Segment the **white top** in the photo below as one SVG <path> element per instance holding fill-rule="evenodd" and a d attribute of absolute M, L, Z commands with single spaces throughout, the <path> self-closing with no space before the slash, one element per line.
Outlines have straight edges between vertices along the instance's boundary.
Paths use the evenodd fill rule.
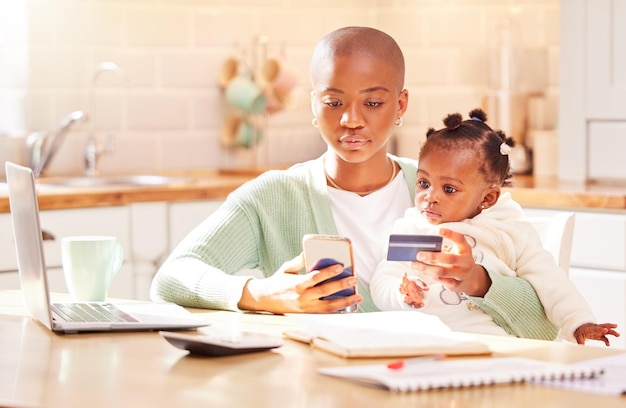
<path fill-rule="evenodd" d="M 363 197 L 355 193 L 328 187 L 332 212 L 340 235 L 348 237 L 352 241 L 354 258 L 354 272 L 368 288 L 371 278 L 378 263 L 385 258 L 389 235 L 395 221 L 403 216 L 406 210 L 414 205 L 401 170 L 393 180 L 382 188 Z"/>

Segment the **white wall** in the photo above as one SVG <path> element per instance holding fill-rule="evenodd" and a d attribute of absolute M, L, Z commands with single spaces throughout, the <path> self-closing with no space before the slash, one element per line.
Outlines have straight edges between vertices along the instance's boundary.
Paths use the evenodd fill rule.
<path fill-rule="evenodd" d="M 73 110 L 90 111 L 90 85 L 96 64 L 110 59 L 123 67 L 131 83 L 127 89 L 113 74 L 104 73 L 93 90 L 97 109 L 96 128 L 100 141 L 110 132 L 115 137 L 116 153 L 103 156 L 100 165 L 103 173 L 244 165 L 253 164 L 250 152 L 227 149 L 220 146 L 220 129 L 228 109 L 217 79 L 222 62 L 228 57 L 239 54 L 238 45 L 250 49 L 260 33 L 268 37 L 268 57 L 284 53 L 301 80 L 286 109 L 272 115 L 256 162 L 260 164 L 286 164 L 317 156 L 324 148 L 310 122 L 308 64 L 313 45 L 326 33 L 343 25 L 372 25 L 393 34 L 405 52 L 407 64 L 407 87 L 410 92 L 410 107 L 398 136 L 398 153 L 414 156 L 428 126 L 440 127 L 442 116 L 451 111 L 467 112 L 480 104 L 487 84 L 487 53 L 491 23 L 508 13 L 507 2 L 517 7 L 523 47 L 546 55 L 547 73 L 545 90 L 553 102 L 558 94 L 558 0 L 521 0 L 506 2 L 491 0 L 320 0 L 314 2 L 290 0 L 90 0 L 0 0 L 0 31 L 0 131 L 53 130 L 60 119 Z M 84 140 L 90 125 L 86 122 L 69 135 L 50 168 L 50 174 L 77 174 L 82 173 Z M 13 75 L 15 60 L 28 67 L 27 75 Z"/>

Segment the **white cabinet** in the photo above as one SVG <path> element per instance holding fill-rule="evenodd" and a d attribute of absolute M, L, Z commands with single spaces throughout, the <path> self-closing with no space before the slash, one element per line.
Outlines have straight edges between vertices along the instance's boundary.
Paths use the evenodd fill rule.
<path fill-rule="evenodd" d="M 589 119 L 626 120 L 626 26 L 624 22 L 626 15 L 626 3 L 622 0 L 588 0 L 585 5 L 586 9 L 586 61 L 588 76 L 586 83 L 587 100 L 586 108 Z"/>
<path fill-rule="evenodd" d="M 582 182 L 591 180 L 617 182 L 626 182 L 626 161 L 622 158 L 626 147 L 626 29 L 626 2 L 622 0 L 569 0 L 561 2 L 560 9 L 561 16 L 559 92 L 559 179 Z M 626 213 L 598 213 L 576 212 L 570 277 L 587 300 L 599 322 L 615 322 L 623 336 L 610 341 L 616 347 L 626 350 Z"/>
<path fill-rule="evenodd" d="M 44 255 L 47 268 L 50 287 L 52 291 L 67 292 L 62 271 L 60 242 L 63 237 L 73 235 L 109 235 L 118 237 L 125 251 L 125 261 L 119 273 L 114 277 L 108 294 L 113 297 L 134 298 L 134 292 L 133 275 L 130 240 L 130 213 L 128 207 L 103 207 L 99 208 L 56 210 L 40 211 L 40 222 L 43 231 L 49 234 L 50 238 L 44 241 Z M 19 281 L 17 277 L 17 263 L 15 253 L 15 246 L 12 231 L 12 225 L 9 213 L 2 213 L 0 219 L 1 234 L 0 239 L 0 248 L 2 248 L 2 260 L 0 264 L 0 282 L 3 288 L 19 288 Z"/>
<path fill-rule="evenodd" d="M 599 323 L 618 323 L 617 331 L 621 334 L 621 337 L 615 338 L 610 338 L 612 348 L 626 349 L 626 314 L 626 272 L 579 268 L 570 268 L 570 278 L 580 292 L 589 304 L 595 316 Z M 600 347 L 605 347 L 603 343 L 595 341 L 590 341 L 585 344 Z"/>
<path fill-rule="evenodd" d="M 67 292 L 62 271 L 60 245 L 60 238 L 71 235 L 110 235 L 118 237 L 125 251 L 125 261 L 118 275 L 112 281 L 108 296 L 132 299 L 149 300 L 149 290 L 154 274 L 171 251 L 191 230 L 218 208 L 223 200 L 209 200 L 188 202 L 160 202 L 138 203 L 125 206 L 78 209 L 40 211 L 42 229 L 52 238 L 44 241 L 44 250 L 51 291 Z M 0 248 L 2 252 L 0 259 L 0 288 L 20 288 L 10 213 L 1 213 L 0 218 Z"/>
<path fill-rule="evenodd" d="M 561 20 L 559 107 L 559 175 L 561 179 L 583 182 L 589 180 L 619 182 L 626 181 L 626 163 L 621 152 L 626 151 L 626 24 L 626 2 L 622 0 L 568 0 L 560 3 Z"/>
<path fill-rule="evenodd" d="M 595 212 L 583 211 L 574 211 L 575 217 L 574 233 L 572 247 L 571 266 L 581 268 L 616 271 L 623 272 L 626 276 L 626 213 Z M 528 208 L 524 208 L 524 212 L 530 216 L 550 216 L 560 211 L 554 210 Z"/>
<path fill-rule="evenodd" d="M 0 272 L 15 270 L 17 264 L 11 218 L 9 213 L 0 213 Z M 0 276 L 0 283 L 3 282 L 1 274 Z M 1 288 L 6 286 L 0 286 Z"/>
<path fill-rule="evenodd" d="M 131 235 L 133 267 L 134 298 L 148 301 L 151 283 L 155 273 L 174 247 L 194 227 L 204 220 L 221 204 L 223 200 L 208 200 L 206 201 L 178 202 L 161 202 L 139 203 L 130 205 L 131 221 Z"/>
<path fill-rule="evenodd" d="M 588 177 L 592 180 L 609 180 L 622 179 L 626 178 L 626 160 L 624 160 L 624 153 L 626 150 L 626 120 L 611 122 L 613 121 L 599 121 L 595 120 L 589 122 L 588 127 L 589 142 L 588 145 L 589 158 L 588 167 Z M 626 107 L 626 94 L 622 103 Z"/>
<path fill-rule="evenodd" d="M 617 271 L 626 273 L 626 214 L 583 212 L 576 212 L 571 264 L 575 267 Z"/>
<path fill-rule="evenodd" d="M 0 213 L 0 288 L 4 289 L 19 288 L 20 286 L 19 277 L 17 271 L 17 263 L 13 235 L 12 224 L 9 213 Z"/>
<path fill-rule="evenodd" d="M 618 331 L 623 336 L 618 338 L 610 338 L 612 348 L 626 349 L 626 213 L 607 213 L 576 211 L 572 248 L 571 267 L 569 271 L 570 278 L 587 301 L 599 323 L 609 322 L 618 324 Z M 532 209 L 524 208 L 525 214 L 535 216 L 550 216 L 559 210 Z M 594 341 L 586 343 L 591 346 L 605 347 L 603 343 Z"/>
<path fill-rule="evenodd" d="M 168 202 L 151 202 L 149 203 L 138 203 L 130 205 L 131 217 L 131 235 L 135 298 L 148 301 L 151 282 L 157 269 L 169 252 L 168 237 Z"/>
<path fill-rule="evenodd" d="M 222 204 L 223 200 L 209 200 L 207 201 L 181 202 L 170 203 L 169 208 L 169 247 L 170 251 L 195 227 L 199 224 L 218 208 Z"/>

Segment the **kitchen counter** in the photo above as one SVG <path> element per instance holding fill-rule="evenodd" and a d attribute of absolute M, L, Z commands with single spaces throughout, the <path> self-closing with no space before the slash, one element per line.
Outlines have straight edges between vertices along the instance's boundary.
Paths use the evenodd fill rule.
<path fill-rule="evenodd" d="M 40 210 L 48 210 L 82 208 L 124 205 L 141 202 L 169 201 L 167 202 L 224 199 L 228 194 L 247 181 L 253 178 L 265 170 L 251 169 L 252 170 L 203 169 L 190 171 L 164 173 L 163 175 L 176 178 L 176 182 L 166 185 L 117 185 L 86 187 L 75 187 L 53 184 L 48 180 L 37 181 L 38 198 Z M 9 212 L 9 202 L 6 184 L 0 183 L 0 213 Z"/>
<path fill-rule="evenodd" d="M 626 210 L 626 185 L 581 184 L 564 182 L 554 178 L 543 178 L 524 175 L 515 175 L 513 179 L 513 186 L 503 190 L 510 191 L 514 199 L 525 207 L 579 210 L 592 210 L 615 211 Z"/>
<path fill-rule="evenodd" d="M 239 186 L 267 169 L 216 170 L 202 169 L 174 173 L 170 172 L 166 175 L 179 177 L 179 181 L 170 185 L 156 186 L 113 186 L 83 187 L 51 186 L 45 183 L 38 184 L 39 204 L 41 210 L 78 208 L 125 205 L 140 202 L 167 201 L 171 202 L 216 199 L 224 199 L 228 194 Z M 621 186 L 568 184 L 552 179 L 520 175 L 515 175 L 514 186 L 504 190 L 510 192 L 516 200 L 526 207 L 587 210 L 626 210 L 626 185 Z M 6 188 L 0 187 L 0 213 L 9 211 L 9 206 Z"/>

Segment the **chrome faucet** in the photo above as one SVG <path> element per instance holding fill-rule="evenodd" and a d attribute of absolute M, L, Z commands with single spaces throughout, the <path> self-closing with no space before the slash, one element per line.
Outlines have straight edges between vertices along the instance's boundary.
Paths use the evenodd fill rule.
<path fill-rule="evenodd" d="M 35 177 L 39 177 L 48 165 L 57 152 L 63 141 L 65 136 L 73 124 L 86 118 L 86 114 L 82 111 L 74 111 L 65 117 L 60 123 L 57 129 L 52 133 L 43 131 L 35 132 L 29 135 L 26 141 L 29 157 L 30 166 L 33 170 Z"/>
<path fill-rule="evenodd" d="M 106 61 L 100 63 L 96 66 L 90 88 L 90 119 L 91 127 L 87 138 L 85 152 L 85 169 L 84 174 L 87 176 L 95 176 L 99 174 L 98 167 L 98 159 L 102 154 L 114 152 L 113 139 L 111 135 L 105 146 L 97 143 L 95 130 L 96 116 L 95 89 L 99 78 L 102 73 L 107 71 L 115 73 L 123 79 L 125 85 L 128 85 L 129 81 L 124 72 L 118 65 L 112 62 Z"/>

